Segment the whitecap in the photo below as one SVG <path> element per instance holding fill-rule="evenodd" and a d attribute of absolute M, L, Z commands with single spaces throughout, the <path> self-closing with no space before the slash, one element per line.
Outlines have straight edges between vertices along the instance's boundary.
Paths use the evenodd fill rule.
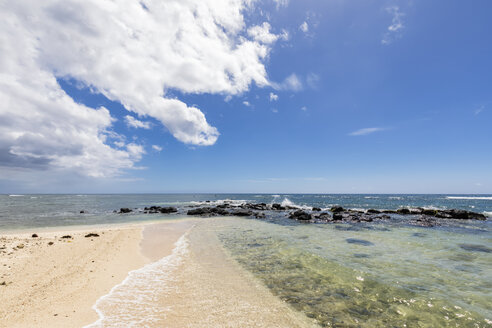
<path fill-rule="evenodd" d="M 484 211 L 483 214 L 487 217 L 488 217 L 492 218 L 492 212 L 490 212 Z"/>
<path fill-rule="evenodd" d="M 492 197 L 488 196 L 447 196 L 446 199 L 459 200 L 492 200 Z"/>
<path fill-rule="evenodd" d="M 9 197 L 24 197 L 25 195 L 10 194 Z"/>

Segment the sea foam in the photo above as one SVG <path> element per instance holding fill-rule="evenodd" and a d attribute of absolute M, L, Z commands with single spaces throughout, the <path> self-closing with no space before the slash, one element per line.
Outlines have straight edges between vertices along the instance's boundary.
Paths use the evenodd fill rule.
<path fill-rule="evenodd" d="M 492 200 L 492 197 L 488 196 L 447 196 L 446 199 L 464 200 Z"/>
<path fill-rule="evenodd" d="M 103 327 L 126 327 L 135 326 L 144 327 L 163 318 L 172 309 L 159 306 L 156 300 L 158 296 L 164 296 L 174 289 L 174 274 L 183 261 L 185 256 L 189 253 L 189 244 L 187 238 L 187 232 L 175 243 L 175 247 L 171 254 L 155 262 L 148 264 L 141 268 L 130 272 L 123 282 L 113 287 L 109 293 L 98 299 L 93 308 L 98 314 L 100 319 L 84 328 Z"/>

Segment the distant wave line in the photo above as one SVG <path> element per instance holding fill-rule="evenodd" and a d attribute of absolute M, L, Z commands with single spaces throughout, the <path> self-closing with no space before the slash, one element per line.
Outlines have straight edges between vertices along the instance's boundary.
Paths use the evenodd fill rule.
<path fill-rule="evenodd" d="M 464 200 L 492 200 L 492 197 L 478 196 L 447 196 L 446 199 Z"/>

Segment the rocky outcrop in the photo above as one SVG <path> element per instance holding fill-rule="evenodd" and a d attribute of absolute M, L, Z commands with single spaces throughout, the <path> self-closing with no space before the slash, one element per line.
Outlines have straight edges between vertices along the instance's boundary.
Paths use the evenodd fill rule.
<path fill-rule="evenodd" d="M 486 220 L 486 216 L 480 213 L 457 209 L 443 210 L 434 209 L 414 208 L 401 208 L 397 210 L 396 209 L 396 213 L 402 215 L 421 215 L 438 218 L 445 219 L 470 220 Z"/>
<path fill-rule="evenodd" d="M 126 213 L 129 213 L 133 211 L 132 209 L 128 208 L 120 208 L 120 211 L 118 213 L 122 214 Z"/>
<path fill-rule="evenodd" d="M 153 206 L 149 207 L 145 207 L 144 209 L 144 213 L 147 214 L 153 214 L 160 213 L 165 214 L 174 213 L 178 212 L 177 208 L 173 207 L 164 207 L 156 206 Z"/>
<path fill-rule="evenodd" d="M 307 221 L 312 220 L 312 215 L 306 212 L 301 210 L 296 210 L 298 211 L 292 212 L 290 213 L 289 217 L 290 219 L 294 219 L 302 221 Z"/>

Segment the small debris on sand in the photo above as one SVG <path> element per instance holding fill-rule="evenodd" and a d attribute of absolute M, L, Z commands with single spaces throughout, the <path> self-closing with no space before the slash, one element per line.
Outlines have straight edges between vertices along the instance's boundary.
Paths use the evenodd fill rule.
<path fill-rule="evenodd" d="M 99 237 L 99 234 L 95 233 L 90 233 L 86 235 L 85 234 L 85 238 L 94 237 Z"/>

